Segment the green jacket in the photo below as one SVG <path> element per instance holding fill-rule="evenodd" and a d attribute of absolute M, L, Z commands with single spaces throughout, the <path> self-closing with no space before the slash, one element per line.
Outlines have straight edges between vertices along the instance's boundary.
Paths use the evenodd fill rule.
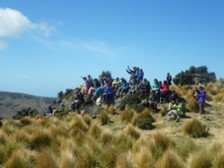
<path fill-rule="evenodd" d="M 184 111 L 184 107 L 183 103 L 177 103 L 179 104 L 174 104 L 172 108 L 176 110 L 177 110 L 179 115 L 185 115 Z"/>

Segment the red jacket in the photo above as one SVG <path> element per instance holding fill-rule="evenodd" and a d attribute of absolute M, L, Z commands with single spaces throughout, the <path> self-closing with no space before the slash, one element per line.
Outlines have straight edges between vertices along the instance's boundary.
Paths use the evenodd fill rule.
<path fill-rule="evenodd" d="M 162 84 L 161 88 L 161 92 L 164 93 L 171 91 L 170 90 L 168 85 Z"/>

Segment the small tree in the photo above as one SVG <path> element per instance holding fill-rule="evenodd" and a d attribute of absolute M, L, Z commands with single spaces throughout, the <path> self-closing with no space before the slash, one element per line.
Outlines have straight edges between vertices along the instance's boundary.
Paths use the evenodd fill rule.
<path fill-rule="evenodd" d="M 110 71 L 102 71 L 102 72 L 99 76 L 99 80 L 102 81 L 103 81 L 104 77 L 105 78 L 112 80 L 112 76 Z"/>

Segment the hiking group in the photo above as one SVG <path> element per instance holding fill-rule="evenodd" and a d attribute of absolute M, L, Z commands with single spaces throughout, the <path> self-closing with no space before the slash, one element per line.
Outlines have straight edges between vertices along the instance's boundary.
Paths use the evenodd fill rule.
<path fill-rule="evenodd" d="M 85 77 L 82 77 L 83 83 L 80 88 L 76 88 L 73 95 L 74 99 L 71 105 L 71 111 L 78 112 L 80 108 L 83 104 L 86 105 L 93 103 L 99 106 L 99 105 L 104 104 L 108 105 L 115 104 L 116 100 L 124 98 L 128 94 L 139 94 L 144 95 L 148 102 L 148 104 L 151 108 L 153 112 L 158 112 L 158 105 L 161 104 L 169 103 L 169 111 L 165 117 L 169 119 L 170 118 L 174 118 L 178 121 L 180 117 L 185 115 L 184 101 L 175 91 L 170 89 L 170 87 L 172 84 L 172 76 L 168 72 L 166 78 L 163 82 L 156 79 L 154 79 L 152 86 L 149 81 L 144 76 L 144 72 L 142 68 L 136 67 L 131 68 L 128 66 L 126 70 L 127 73 L 130 74 L 130 78 L 128 82 L 124 77 L 120 78 L 118 77 L 114 79 L 107 75 L 102 76 L 98 79 L 96 78 L 94 79 L 89 75 Z M 206 96 L 206 92 L 203 87 L 199 87 L 201 88 L 195 90 L 195 97 L 199 105 L 199 109 L 200 114 L 204 114 L 204 109 Z M 55 113 L 54 109 L 50 106 L 46 112 L 50 115 Z M 60 106 L 60 108 L 63 108 L 63 102 Z"/>

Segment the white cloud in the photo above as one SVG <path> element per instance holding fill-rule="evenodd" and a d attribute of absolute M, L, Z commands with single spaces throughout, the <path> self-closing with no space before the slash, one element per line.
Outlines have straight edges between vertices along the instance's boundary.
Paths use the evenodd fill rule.
<path fill-rule="evenodd" d="M 7 46 L 5 42 L 1 40 L 0 41 L 0 50 L 2 50 Z"/>
<path fill-rule="evenodd" d="M 31 21 L 25 16 L 20 12 L 9 8 L 4 8 L 6 9 L 0 9 L 0 36 L 3 37 L 16 37 L 20 35 L 20 34 L 24 32 L 32 29 L 33 27 L 33 25 Z"/>
<path fill-rule="evenodd" d="M 0 37 L 17 37 L 21 35 L 22 33 L 30 31 L 40 32 L 47 36 L 49 36 L 54 29 L 54 27 L 46 23 L 35 23 L 29 20 L 28 17 L 23 14 L 19 11 L 13 9 L 7 8 L 1 8 L 0 11 Z"/>

